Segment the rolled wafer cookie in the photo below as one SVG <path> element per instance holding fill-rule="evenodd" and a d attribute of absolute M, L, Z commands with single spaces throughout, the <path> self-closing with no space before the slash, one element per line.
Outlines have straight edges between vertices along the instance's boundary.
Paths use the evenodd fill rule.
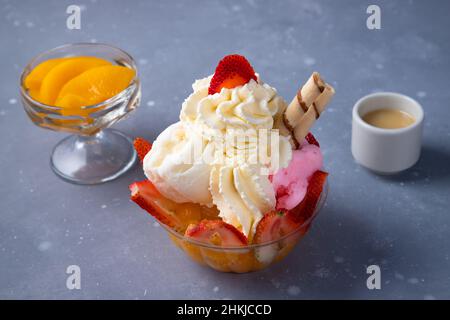
<path fill-rule="evenodd" d="M 297 148 L 303 140 L 316 120 L 318 119 L 333 96 L 335 92 L 334 88 L 330 84 L 325 83 L 318 72 L 314 72 L 305 84 L 298 90 L 297 94 L 286 109 L 283 115 L 283 124 L 291 134 L 293 146 Z"/>

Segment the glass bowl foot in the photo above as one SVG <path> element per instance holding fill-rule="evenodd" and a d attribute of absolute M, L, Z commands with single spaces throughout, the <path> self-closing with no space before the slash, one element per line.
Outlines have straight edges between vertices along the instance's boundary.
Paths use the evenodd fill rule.
<path fill-rule="evenodd" d="M 63 179 L 69 182 L 77 184 L 97 184 L 106 182 L 117 178 L 129 170 L 135 164 L 137 157 L 132 141 L 125 135 L 117 130 L 105 129 L 92 136 L 85 136 L 73 135 L 66 138 L 59 142 L 54 148 L 51 157 L 50 165 L 54 172 Z"/>

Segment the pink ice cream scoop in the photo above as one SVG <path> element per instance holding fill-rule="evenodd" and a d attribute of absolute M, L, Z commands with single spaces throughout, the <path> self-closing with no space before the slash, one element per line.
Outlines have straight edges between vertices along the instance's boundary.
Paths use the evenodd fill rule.
<path fill-rule="evenodd" d="M 297 206 L 304 198 L 307 190 L 309 177 L 316 171 L 322 169 L 323 159 L 320 148 L 315 145 L 305 144 L 300 149 L 293 151 L 292 158 L 288 166 L 288 167 L 279 170 L 272 176 L 272 184 L 276 193 L 277 203 L 276 207 L 278 210 L 283 209 L 290 210 Z"/>

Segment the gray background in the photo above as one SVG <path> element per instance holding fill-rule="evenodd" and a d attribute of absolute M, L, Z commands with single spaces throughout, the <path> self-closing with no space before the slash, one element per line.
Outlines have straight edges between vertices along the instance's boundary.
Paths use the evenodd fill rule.
<path fill-rule="evenodd" d="M 158 1 L 79 1 L 83 6 L 81 30 L 67 30 L 65 9 L 73 1 L 1 1 L 0 7 L 0 298 L 120 298 L 135 299 L 158 298 L 415 298 L 419 299 L 450 298 L 449 183 L 450 146 L 449 109 L 450 1 Z M 286 260 L 264 271 L 244 275 L 224 274 L 196 265 L 174 246 L 153 219 L 128 200 L 128 184 L 144 177 L 139 166 L 115 182 L 90 187 L 72 185 L 59 180 L 48 166 L 51 148 L 66 135 L 35 127 L 25 115 L 18 97 L 18 80 L 21 70 L 34 55 L 61 44 L 81 41 L 95 41 L 115 44 L 132 54 L 138 62 L 143 86 L 143 98 L 140 109 L 115 127 L 132 136 L 143 136 L 152 140 L 169 124 L 176 121 L 182 101 L 190 93 L 193 80 L 211 74 L 222 55 L 236 52 L 246 55 L 265 81 L 278 89 L 280 94 L 289 100 L 313 70 L 319 70 L 337 89 L 336 97 L 313 131 L 321 142 L 330 176 L 330 194 L 326 205 L 311 231 Z M 415 167 L 403 174 L 387 178 L 374 175 L 355 164 L 350 153 L 351 109 L 356 100 L 366 94 L 382 90 L 398 91 L 410 95 L 423 104 L 426 115 L 422 157 Z M 374 2 L 382 8 L 382 30 L 371 31 L 366 28 L 366 7 Z M 382 271 L 382 289 L 370 291 L 366 288 L 366 265 L 379 264 Z M 82 271 L 82 289 L 70 291 L 65 286 L 67 265 L 78 264 Z"/>

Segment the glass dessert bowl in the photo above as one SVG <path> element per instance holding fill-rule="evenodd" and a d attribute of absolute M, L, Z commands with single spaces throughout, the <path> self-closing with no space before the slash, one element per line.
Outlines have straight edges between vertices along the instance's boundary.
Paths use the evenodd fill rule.
<path fill-rule="evenodd" d="M 134 145 L 147 179 L 130 185 L 131 199 L 160 222 L 168 233 L 173 242 L 195 261 L 219 271 L 240 273 L 260 270 L 284 258 L 305 234 L 324 203 L 327 193 L 327 173 L 323 171 L 323 158 L 319 143 L 309 131 L 313 123 L 317 120 L 334 93 L 334 89 L 323 81 L 318 73 L 313 73 L 289 105 L 278 95 L 276 90 L 263 82 L 244 56 L 230 54 L 220 61 L 213 75 L 193 82 L 193 91 L 183 103 L 180 114 L 180 120 L 166 128 L 152 144 L 142 138 L 135 138 Z"/>
<path fill-rule="evenodd" d="M 297 244 L 306 234 L 310 228 L 314 219 L 320 211 L 326 200 L 328 192 L 328 184 L 326 184 L 321 194 L 317 204 L 311 216 L 305 221 L 301 223 L 290 232 L 270 241 L 238 247 L 227 247 L 208 244 L 183 235 L 164 224 L 161 224 L 168 233 L 171 240 L 193 260 L 199 264 L 208 266 L 218 271 L 224 272 L 245 273 L 260 270 L 268 267 L 284 259 L 294 248 Z"/>
<path fill-rule="evenodd" d="M 251 242 L 236 229 L 232 226 L 225 223 L 220 219 L 218 210 L 215 206 L 211 208 L 191 203 L 178 204 L 164 197 L 150 181 L 135 182 L 130 187 L 132 200 L 157 219 L 160 224 L 166 231 L 172 241 L 194 261 L 201 265 L 208 266 L 218 271 L 225 272 L 244 273 L 264 269 L 285 258 L 306 234 L 326 201 L 328 190 L 327 174 L 320 170 L 311 179 L 311 184 L 302 202 L 295 208 L 289 211 L 281 210 L 268 213 L 259 222 Z"/>
<path fill-rule="evenodd" d="M 51 130 L 67 132 L 74 134 L 62 140 L 54 147 L 51 157 L 51 167 L 56 174 L 67 181 L 79 184 L 93 184 L 102 183 L 117 178 L 133 166 L 137 157 L 131 141 L 127 136 L 117 130 L 105 129 L 120 120 L 139 105 L 140 97 L 140 83 L 135 62 L 129 54 L 118 48 L 106 44 L 80 43 L 65 45 L 52 49 L 33 58 L 25 68 L 20 79 L 20 93 L 23 106 L 28 116 L 35 125 Z M 118 79 L 126 82 L 116 85 Z M 57 97 L 62 92 L 66 93 L 62 98 Z"/>

